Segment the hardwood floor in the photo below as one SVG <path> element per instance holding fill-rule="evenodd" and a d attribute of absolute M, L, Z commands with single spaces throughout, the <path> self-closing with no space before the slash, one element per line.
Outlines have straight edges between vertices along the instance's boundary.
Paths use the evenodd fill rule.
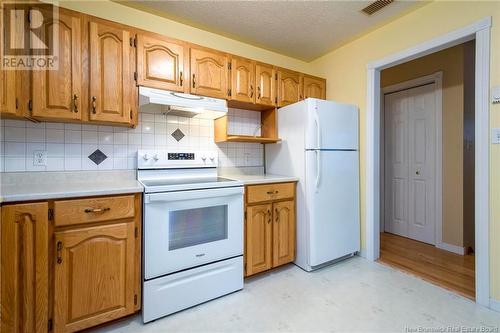
<path fill-rule="evenodd" d="M 475 299 L 475 260 L 473 255 L 467 255 L 463 256 L 439 249 L 431 245 L 392 234 L 386 233 L 381 233 L 381 240 L 380 257 L 379 262 L 395 267 L 435 284 L 455 292 L 471 299 Z"/>

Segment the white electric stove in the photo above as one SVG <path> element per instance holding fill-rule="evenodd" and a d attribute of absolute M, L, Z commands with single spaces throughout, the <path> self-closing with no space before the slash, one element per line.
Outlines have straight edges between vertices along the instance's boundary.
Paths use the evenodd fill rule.
<path fill-rule="evenodd" d="M 243 198 L 244 188 L 241 182 L 217 176 L 218 157 L 216 152 L 183 151 L 179 152 L 138 150 L 138 179 L 144 186 L 143 252 L 144 256 L 143 271 L 143 319 L 145 323 L 243 288 Z"/>

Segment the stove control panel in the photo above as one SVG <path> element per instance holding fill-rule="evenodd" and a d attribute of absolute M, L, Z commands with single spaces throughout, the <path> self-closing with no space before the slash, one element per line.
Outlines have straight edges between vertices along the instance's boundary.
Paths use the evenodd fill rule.
<path fill-rule="evenodd" d="M 138 150 L 137 161 L 137 165 L 138 169 L 158 169 L 181 168 L 203 168 L 218 167 L 218 153 L 215 151 L 180 151 L 176 152 L 161 150 Z"/>

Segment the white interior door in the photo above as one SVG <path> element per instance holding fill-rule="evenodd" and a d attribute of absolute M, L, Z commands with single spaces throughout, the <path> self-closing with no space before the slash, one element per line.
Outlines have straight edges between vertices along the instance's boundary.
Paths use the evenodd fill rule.
<path fill-rule="evenodd" d="M 385 95 L 385 230 L 389 232 L 431 244 L 435 244 L 436 190 L 436 128 L 436 112 L 435 83 Z"/>

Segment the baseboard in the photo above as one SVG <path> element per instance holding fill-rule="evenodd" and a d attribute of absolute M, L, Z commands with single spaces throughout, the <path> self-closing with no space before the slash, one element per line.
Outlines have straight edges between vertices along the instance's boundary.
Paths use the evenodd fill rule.
<path fill-rule="evenodd" d="M 358 253 L 358 255 L 366 259 L 367 257 L 367 250 L 365 249 L 361 249 Z"/>
<path fill-rule="evenodd" d="M 442 242 L 436 244 L 436 247 L 447 251 L 455 253 L 460 255 L 464 255 L 465 253 L 465 248 L 463 247 Z"/>
<path fill-rule="evenodd" d="M 494 310 L 495 311 L 500 312 L 500 300 L 496 300 L 492 298 L 490 300 L 490 309 Z"/>

